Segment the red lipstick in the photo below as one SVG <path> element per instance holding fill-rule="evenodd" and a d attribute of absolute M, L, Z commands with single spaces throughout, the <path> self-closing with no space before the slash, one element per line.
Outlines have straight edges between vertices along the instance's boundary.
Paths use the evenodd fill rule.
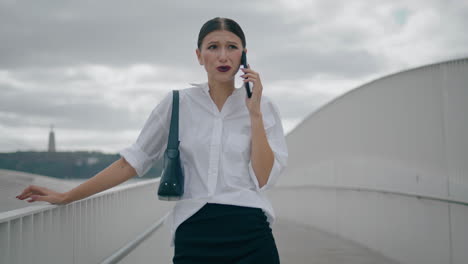
<path fill-rule="evenodd" d="M 217 67 L 217 70 L 221 72 L 226 72 L 230 70 L 231 68 L 231 67 L 227 65 L 225 65 Z"/>

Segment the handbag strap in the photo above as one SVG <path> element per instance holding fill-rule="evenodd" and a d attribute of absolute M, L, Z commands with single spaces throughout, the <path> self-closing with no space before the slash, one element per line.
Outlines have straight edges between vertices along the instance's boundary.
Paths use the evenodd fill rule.
<path fill-rule="evenodd" d="M 173 98 L 172 111 L 170 127 L 168 142 L 167 148 L 170 149 L 178 149 L 179 145 L 178 133 L 179 129 L 179 91 L 177 90 L 173 90 Z"/>

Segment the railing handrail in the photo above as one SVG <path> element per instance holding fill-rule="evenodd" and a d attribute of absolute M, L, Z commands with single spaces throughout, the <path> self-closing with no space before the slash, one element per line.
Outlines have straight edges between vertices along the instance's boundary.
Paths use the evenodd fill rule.
<path fill-rule="evenodd" d="M 421 194 L 393 191 L 381 189 L 362 187 L 356 187 L 334 186 L 328 185 L 306 184 L 307 185 L 293 186 L 277 186 L 274 188 L 304 188 L 333 189 L 364 191 L 386 193 L 418 198 L 441 201 L 468 206 L 468 202 L 444 197 L 432 196 Z M 55 208 L 62 205 L 47 204 L 49 205 L 35 206 L 31 206 L 0 213 L 0 223 L 8 221 L 12 219 Z M 114 187 L 77 201 L 72 202 L 70 204 L 81 201 L 98 197 L 111 192 L 115 192 L 127 189 L 136 188 L 142 185 L 150 184 L 159 182 L 160 178 L 157 179 L 145 180 L 141 182 L 133 183 Z"/>
<path fill-rule="evenodd" d="M 36 205 L 4 212 L 0 212 L 0 223 L 8 221 L 17 218 L 52 209 L 63 205 L 47 204 L 45 205 Z M 143 185 L 151 184 L 159 182 L 161 178 L 156 178 L 158 179 L 143 180 L 140 182 L 133 183 L 129 183 L 124 185 L 118 185 L 101 192 L 95 194 L 85 198 L 75 201 L 71 203 L 67 204 L 65 206 L 71 205 L 71 204 L 84 201 L 89 199 L 93 199 L 107 194 L 121 191 L 125 190 L 139 187 Z"/>
<path fill-rule="evenodd" d="M 411 197 L 416 198 L 423 199 L 440 201 L 450 203 L 463 205 L 468 207 L 468 202 L 444 197 L 433 196 L 421 194 L 404 192 L 393 191 L 381 189 L 362 187 L 350 187 L 342 186 L 324 185 L 308 184 L 297 186 L 276 186 L 275 188 L 279 189 L 298 188 L 306 188 L 329 189 L 334 189 L 347 190 L 360 191 L 375 192 L 388 194 L 392 194 Z"/>
<path fill-rule="evenodd" d="M 164 222 L 164 221 L 168 216 L 170 212 L 167 213 L 167 214 L 151 226 L 145 230 L 142 234 L 138 235 L 135 239 L 129 242 L 111 255 L 102 261 L 101 264 L 110 264 L 117 263 L 131 252 L 140 244 L 152 235 L 155 231 L 161 227 Z"/>

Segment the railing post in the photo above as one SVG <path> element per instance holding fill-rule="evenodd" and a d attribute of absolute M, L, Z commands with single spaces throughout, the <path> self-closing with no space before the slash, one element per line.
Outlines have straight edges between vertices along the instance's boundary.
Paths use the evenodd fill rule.
<path fill-rule="evenodd" d="M 6 222 L 0 223 L 0 263 L 9 263 L 10 261 L 9 257 L 10 249 L 10 234 L 9 230 L 10 228 L 10 222 L 8 221 Z"/>

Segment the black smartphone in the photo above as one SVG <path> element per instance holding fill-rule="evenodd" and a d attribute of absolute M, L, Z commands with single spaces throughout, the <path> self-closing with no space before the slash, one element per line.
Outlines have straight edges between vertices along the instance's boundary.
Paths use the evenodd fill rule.
<path fill-rule="evenodd" d="M 242 53 L 241 59 L 241 63 L 245 69 L 248 68 L 247 63 L 246 54 L 244 50 Z M 249 82 L 246 82 L 245 85 L 246 91 L 249 98 L 251 98 L 252 93 L 250 89 L 250 85 Z"/>

